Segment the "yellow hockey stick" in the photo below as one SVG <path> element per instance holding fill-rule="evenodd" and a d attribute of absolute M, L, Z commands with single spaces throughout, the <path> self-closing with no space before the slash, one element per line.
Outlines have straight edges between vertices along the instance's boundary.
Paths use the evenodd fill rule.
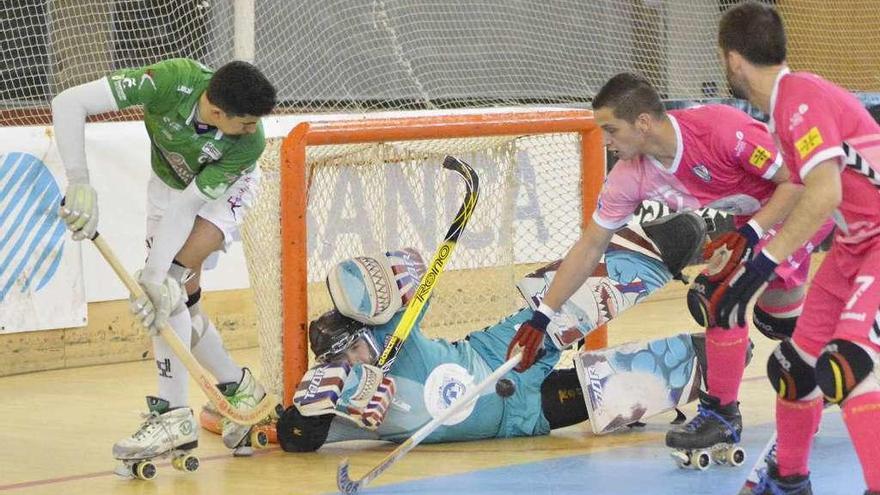
<path fill-rule="evenodd" d="M 408 337 L 416 321 L 428 299 L 437 281 L 453 251 L 461 234 L 472 215 L 478 202 L 479 192 L 479 185 L 478 176 L 471 166 L 463 161 L 451 156 L 447 156 L 444 161 L 442 167 L 460 174 L 464 180 L 466 189 L 464 200 L 446 235 L 444 240 L 435 254 L 429 266 L 398 324 L 382 352 L 377 363 L 385 373 L 389 371 L 404 342 Z"/>

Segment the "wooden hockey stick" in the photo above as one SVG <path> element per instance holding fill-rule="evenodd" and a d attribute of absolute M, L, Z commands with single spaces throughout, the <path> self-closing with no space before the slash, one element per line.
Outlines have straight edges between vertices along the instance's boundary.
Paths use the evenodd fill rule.
<path fill-rule="evenodd" d="M 389 371 L 404 342 L 409 335 L 455 247 L 461 234 L 472 215 L 478 202 L 479 192 L 479 183 L 477 174 L 470 165 L 452 156 L 447 156 L 442 164 L 443 168 L 456 172 L 464 178 L 466 190 L 463 202 L 447 233 L 443 242 L 435 254 L 429 266 L 398 324 L 385 346 L 377 363 L 385 373 Z"/>
<path fill-rule="evenodd" d="M 159 328 L 159 333 L 165 340 L 180 359 L 207 397 L 220 413 L 233 422 L 244 425 L 254 425 L 272 416 L 277 416 L 276 406 L 279 402 L 278 398 L 267 392 L 261 401 L 251 410 L 242 410 L 232 405 L 216 386 L 214 380 L 202 367 L 186 347 L 167 322 Z M 105 240 L 98 233 L 91 239 L 97 249 L 129 291 L 137 298 L 145 297 L 143 289 L 125 269 Z"/>
<path fill-rule="evenodd" d="M 446 421 L 450 417 L 462 411 L 478 398 L 484 390 L 493 385 L 520 362 L 522 355 L 518 353 L 513 357 L 505 362 L 484 380 L 469 390 L 442 413 L 427 423 L 385 457 L 381 462 L 360 479 L 352 480 L 349 475 L 349 459 L 344 459 L 337 468 L 337 488 L 346 495 L 354 494 L 380 475 L 420 443 Z"/>

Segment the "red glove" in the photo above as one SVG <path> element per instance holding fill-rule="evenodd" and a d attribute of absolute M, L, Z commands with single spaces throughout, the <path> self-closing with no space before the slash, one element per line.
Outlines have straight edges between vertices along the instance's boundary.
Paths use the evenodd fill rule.
<path fill-rule="evenodd" d="M 713 315 L 716 324 L 727 329 L 745 325 L 745 316 L 746 308 L 752 298 L 766 286 L 768 280 L 772 279 L 778 263 L 768 256 L 765 252 L 761 252 L 753 259 L 741 265 L 739 269 L 718 287 L 712 296 L 709 305 L 709 314 Z"/>
<path fill-rule="evenodd" d="M 704 259 L 709 263 L 705 271 L 711 282 L 719 282 L 727 279 L 740 264 L 751 259 L 755 246 L 761 238 L 760 226 L 751 221 L 738 230 L 725 233 L 707 244 L 704 250 Z"/>
<path fill-rule="evenodd" d="M 550 317 L 545 314 L 542 310 L 549 311 L 553 311 L 542 304 L 538 310 L 534 311 L 531 319 L 522 324 L 509 345 L 506 359 L 510 360 L 520 349 L 522 353 L 522 359 L 515 369 L 518 372 L 523 372 L 530 368 L 539 357 L 543 348 L 547 325 L 550 323 Z"/>

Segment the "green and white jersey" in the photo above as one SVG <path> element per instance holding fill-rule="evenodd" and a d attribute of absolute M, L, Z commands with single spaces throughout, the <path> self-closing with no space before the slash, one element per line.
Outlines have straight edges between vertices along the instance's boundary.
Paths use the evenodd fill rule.
<path fill-rule="evenodd" d="M 153 172 L 166 184 L 175 189 L 185 189 L 194 179 L 199 190 L 206 200 L 213 200 L 220 196 L 245 173 L 252 171 L 265 146 L 262 124 L 258 124 L 256 133 L 229 137 L 216 129 L 202 134 L 196 133 L 194 120 L 200 96 L 206 90 L 213 71 L 198 62 L 187 59 L 169 59 L 146 67 L 120 70 L 106 76 L 119 109 L 142 104 L 144 121 L 151 143 L 151 159 Z"/>

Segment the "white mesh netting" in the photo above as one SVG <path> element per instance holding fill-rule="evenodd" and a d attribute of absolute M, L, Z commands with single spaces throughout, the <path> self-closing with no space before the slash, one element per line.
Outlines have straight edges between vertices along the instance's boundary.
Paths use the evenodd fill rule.
<path fill-rule="evenodd" d="M 215 67 L 245 53 L 277 83 L 286 107 L 304 111 L 331 111 L 507 105 L 529 103 L 586 102 L 612 74 L 625 70 L 641 70 L 669 98 L 697 98 L 726 95 L 726 87 L 715 50 L 718 19 L 723 8 L 734 0 L 619 0 L 534 2 L 433 0 L 331 0 L 319 2 L 291 2 L 287 0 L 7 0 L 0 5 L 0 24 L 3 34 L 0 61 L 0 124 L 48 123 L 45 110 L 51 97 L 69 86 L 97 78 L 117 68 L 151 63 L 170 57 L 193 57 Z M 880 21 L 875 0 L 777 0 L 789 33 L 791 65 L 823 74 L 853 90 L 880 90 L 880 37 L 874 28 Z M 236 24 L 254 29 L 235 29 Z"/>

